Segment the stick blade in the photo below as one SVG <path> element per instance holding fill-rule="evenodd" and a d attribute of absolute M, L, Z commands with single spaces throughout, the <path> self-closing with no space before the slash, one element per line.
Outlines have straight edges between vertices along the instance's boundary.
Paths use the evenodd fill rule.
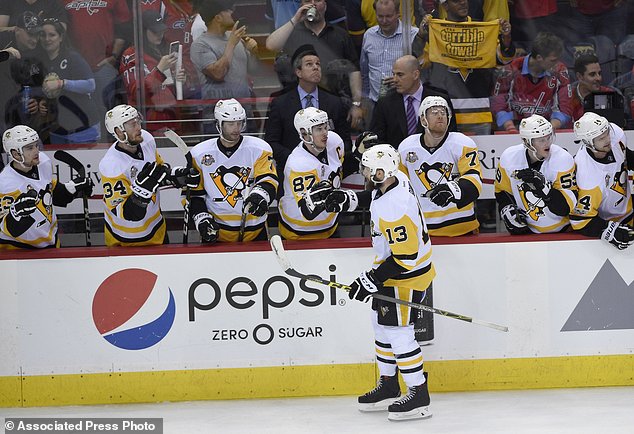
<path fill-rule="evenodd" d="M 283 246 L 281 237 L 278 235 L 273 235 L 270 240 L 270 244 L 272 249 L 275 254 L 279 264 L 284 271 L 292 269 L 290 262 L 287 256 Z"/>
<path fill-rule="evenodd" d="M 176 146 L 180 149 L 183 154 L 187 154 L 189 151 L 189 149 L 187 145 L 183 140 L 177 133 L 170 129 L 166 129 L 164 133 L 164 136 L 170 140 Z"/>

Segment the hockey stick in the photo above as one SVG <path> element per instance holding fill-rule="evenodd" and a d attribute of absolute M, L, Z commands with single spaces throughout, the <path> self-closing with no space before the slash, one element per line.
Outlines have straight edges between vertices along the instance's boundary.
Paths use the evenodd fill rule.
<path fill-rule="evenodd" d="M 170 129 L 168 129 L 164 132 L 164 136 L 167 138 L 183 152 L 187 161 L 187 168 L 192 168 L 193 167 L 191 154 L 187 145 L 177 133 Z M 186 192 L 184 208 L 183 227 L 183 235 L 182 244 L 188 244 L 188 230 L 190 213 L 189 212 L 191 191 L 190 187 L 186 187 Z"/>
<path fill-rule="evenodd" d="M 250 207 L 250 204 L 248 204 L 243 208 L 242 212 L 240 224 L 238 240 L 239 242 L 243 242 L 244 238 L 244 234 L 246 225 L 246 222 Z"/>
<path fill-rule="evenodd" d="M 304 274 L 297 271 L 293 268 L 287 256 L 282 244 L 282 238 L 278 235 L 274 235 L 270 240 L 271 247 L 276 256 L 279 263 L 286 274 L 297 278 L 315 282 L 335 288 L 350 291 L 351 287 L 340 283 L 326 280 L 317 276 Z M 411 307 L 416 309 L 425 311 L 451 318 L 483 326 L 508 333 L 508 327 L 476 319 L 444 310 L 383 295 L 373 292 L 372 297 L 377 299 Z"/>
<path fill-rule="evenodd" d="M 54 154 L 54 158 L 68 165 L 71 169 L 76 171 L 81 178 L 86 178 L 86 171 L 83 164 L 68 152 L 61 150 L 57 150 Z M 90 217 L 88 205 L 88 198 L 86 193 L 82 194 L 85 228 L 86 246 L 91 247 L 91 236 Z"/>

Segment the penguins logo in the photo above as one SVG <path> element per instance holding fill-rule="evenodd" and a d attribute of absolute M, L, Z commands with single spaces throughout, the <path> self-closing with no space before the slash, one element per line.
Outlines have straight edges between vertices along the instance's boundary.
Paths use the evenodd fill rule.
<path fill-rule="evenodd" d="M 545 205 L 544 201 L 536 196 L 532 191 L 527 188 L 525 188 L 525 184 L 520 184 L 518 188 L 520 195 L 520 197 L 525 209 L 527 210 L 527 215 L 531 217 L 534 221 L 538 220 L 540 216 L 545 216 L 544 211 Z"/>
<path fill-rule="evenodd" d="M 423 162 L 418 170 L 417 168 L 415 172 L 418 177 L 427 190 L 433 189 L 436 185 L 444 183 L 449 180 L 454 165 L 453 163 L 439 162 L 435 162 L 430 165 L 426 162 Z"/>
<path fill-rule="evenodd" d="M 621 165 L 620 171 L 616 172 L 611 185 L 610 184 L 610 189 L 624 196 L 625 196 L 626 192 L 626 185 L 628 177 L 628 173 L 625 161 Z"/>
<path fill-rule="evenodd" d="M 217 201 L 226 201 L 234 208 L 239 200 L 242 199 L 242 191 L 247 187 L 247 183 L 251 168 L 234 166 L 229 168 L 223 166 L 219 166 L 216 171 L 210 175 L 215 185 L 223 196 L 224 197 L 215 199 Z"/>
<path fill-rule="evenodd" d="M 49 183 L 43 190 L 38 191 L 38 199 L 36 207 L 49 223 L 51 223 L 53 218 L 52 186 L 53 185 Z M 26 187 L 29 191 L 34 188 L 30 185 Z M 38 227 L 45 222 L 43 221 L 38 224 Z"/>

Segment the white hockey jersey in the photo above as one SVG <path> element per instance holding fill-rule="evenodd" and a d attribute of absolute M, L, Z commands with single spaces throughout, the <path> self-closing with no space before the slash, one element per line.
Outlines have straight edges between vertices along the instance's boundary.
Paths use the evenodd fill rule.
<path fill-rule="evenodd" d="M 596 160 L 585 146 L 581 146 L 574 158 L 577 172 L 576 178 L 579 191 L 577 204 L 570 216 L 572 227 L 577 230 L 583 229 L 597 215 L 601 220 L 622 222 L 626 217 L 631 216 L 633 210 L 631 185 L 628 181 L 628 170 L 626 158 L 627 141 L 623 130 L 615 124 L 611 124 L 610 134 L 612 154 L 611 161 L 603 163 Z"/>
<path fill-rule="evenodd" d="M 300 209 L 299 202 L 302 198 L 302 194 L 320 181 L 325 180 L 331 181 L 335 187 L 339 187 L 341 183 L 342 169 L 344 154 L 344 145 L 340 136 L 333 131 L 329 131 L 326 147 L 327 163 L 324 163 L 306 149 L 303 144 L 299 144 L 290 154 L 284 168 L 284 193 L 279 202 L 279 210 L 280 218 L 278 227 L 282 237 L 286 239 L 322 239 L 329 238 L 337 228 L 337 213 L 330 213 L 323 211 L 312 220 L 306 219 Z"/>
<path fill-rule="evenodd" d="M 372 193 L 372 200 L 370 205 L 372 245 L 376 255 L 374 260 L 373 269 L 378 268 L 388 257 L 393 256 L 397 264 L 408 270 L 385 281 L 384 286 L 394 288 L 394 294 L 389 295 L 405 300 L 412 300 L 412 291 L 423 291 L 427 289 L 435 276 L 435 271 L 431 258 L 431 243 L 423 215 L 409 180 L 405 174 L 399 172 L 396 176 L 398 182 L 390 186 L 383 194 L 376 188 Z M 410 307 L 398 305 L 398 312 L 399 324 L 404 325 L 410 322 Z"/>
<path fill-rule="evenodd" d="M 37 169 L 38 178 L 28 177 L 14 169 L 10 164 L 5 167 L 0 174 L 0 249 L 23 248 L 43 248 L 57 245 L 57 230 L 58 224 L 53 204 L 52 194 L 57 182 L 53 177 L 53 164 L 46 154 L 40 151 Z M 7 226 L 6 216 L 10 211 L 11 205 L 19 195 L 30 190 L 37 190 L 38 198 L 36 209 L 31 215 L 34 223 L 22 234 L 12 234 Z"/>
<path fill-rule="evenodd" d="M 460 209 L 454 202 L 445 207 L 436 206 L 425 194 L 438 184 L 465 179 L 471 182 L 476 188 L 479 196 L 482 188 L 481 170 L 477 146 L 473 140 L 461 133 L 450 132 L 444 142 L 432 154 L 421 145 L 422 135 L 418 134 L 411 135 L 402 141 L 398 149 L 401 159 L 401 169 L 409 178 L 418 200 L 424 213 L 426 223 L 432 236 L 457 236 L 473 232 L 479 228 L 479 223 L 476 217 L 474 206 L 476 198 Z"/>
<path fill-rule="evenodd" d="M 529 167 L 525 146 L 521 144 L 509 147 L 502 153 L 496 174 L 495 189 L 496 194 L 504 192 L 512 197 L 514 202 L 518 207 L 526 212 L 528 227 L 535 233 L 552 233 L 562 231 L 569 223 L 569 217 L 557 215 L 551 212 L 544 201 L 536 196 L 530 191 L 521 190 L 522 181 L 513 176 L 515 172 Z M 576 197 L 575 164 L 572 156 L 564 149 L 554 143 L 550 148 L 550 155 L 542 164 L 540 171 L 551 184 L 551 188 L 560 190 L 572 211 L 577 201 Z"/>
<path fill-rule="evenodd" d="M 193 147 L 191 151 L 194 167 L 200 171 L 203 182 L 191 192 L 192 197 L 203 197 L 208 211 L 213 215 L 220 228 L 218 240 L 224 242 L 238 241 L 244 199 L 248 196 L 254 185 L 266 182 L 278 188 L 278 179 L 270 145 L 261 139 L 249 136 L 242 136 L 241 140 L 236 149 L 229 157 L 218 148 L 218 138 L 210 139 L 202 142 Z M 250 241 L 256 238 L 265 226 L 267 215 L 259 217 L 248 214 L 245 224 L 244 241 Z"/>
<path fill-rule="evenodd" d="M 132 194 L 131 184 L 146 163 L 156 162 L 163 165 L 163 160 L 157 152 L 155 140 L 149 132 L 142 130 L 143 141 L 139 146 L 143 156 L 134 156 L 117 148 L 115 143 L 109 148 L 99 164 L 99 168 L 103 190 L 104 212 L 104 225 L 105 241 L 107 246 L 133 246 L 156 245 L 162 244 L 166 234 L 166 224 L 160 209 L 160 196 L 158 190 L 152 197 L 146 209 L 145 217 L 138 221 L 127 220 L 123 218 L 123 207 L 126 201 Z"/>

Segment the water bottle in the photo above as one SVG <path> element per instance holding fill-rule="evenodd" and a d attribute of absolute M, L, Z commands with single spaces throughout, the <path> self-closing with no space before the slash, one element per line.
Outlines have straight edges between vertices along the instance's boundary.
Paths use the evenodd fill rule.
<path fill-rule="evenodd" d="M 29 86 L 23 86 L 22 105 L 23 113 L 25 114 L 29 114 L 29 110 L 28 105 L 29 105 L 29 101 L 31 98 L 31 87 Z"/>
<path fill-rule="evenodd" d="M 306 13 L 306 20 L 310 22 L 312 22 L 315 20 L 317 13 L 316 7 L 314 6 L 313 6 L 309 8 Z"/>

